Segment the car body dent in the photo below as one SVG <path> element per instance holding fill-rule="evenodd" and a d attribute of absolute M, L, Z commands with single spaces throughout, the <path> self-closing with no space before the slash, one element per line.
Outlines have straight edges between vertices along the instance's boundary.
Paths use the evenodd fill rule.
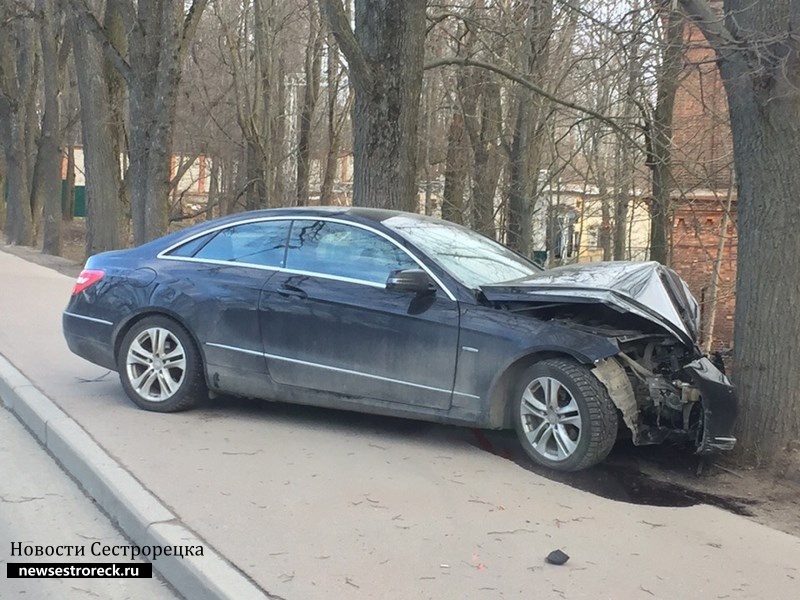
<path fill-rule="evenodd" d="M 735 444 L 733 429 L 737 412 L 737 401 L 734 390 L 727 379 L 700 351 L 696 341 L 698 306 L 680 278 L 664 266 L 654 262 L 642 263 L 611 262 L 574 265 L 549 270 L 525 279 L 480 288 L 483 298 L 497 309 L 524 311 L 534 319 L 539 308 L 546 307 L 549 322 L 555 321 L 561 307 L 568 310 L 590 312 L 593 305 L 603 305 L 621 316 L 621 321 L 627 321 L 627 315 L 633 315 L 657 326 L 663 335 L 673 338 L 676 350 L 681 349 L 681 357 L 672 368 L 654 372 L 629 356 L 622 347 L 616 356 L 605 356 L 595 362 L 593 372 L 605 387 L 631 433 L 635 445 L 657 444 L 669 439 L 684 439 L 694 443 L 699 454 L 731 449 Z M 668 412 L 673 418 L 673 423 L 667 424 L 660 418 Z M 651 419 L 643 417 L 649 410 Z M 568 316 L 563 322 L 569 324 Z"/>
<path fill-rule="evenodd" d="M 687 290 L 680 290 L 681 294 L 675 294 L 672 274 L 669 269 L 653 261 L 641 263 L 619 262 L 577 264 L 551 269 L 526 279 L 502 284 L 481 287 L 482 294 L 491 302 L 529 302 L 534 303 L 549 302 L 554 303 L 599 302 L 623 313 L 635 314 L 654 323 L 687 344 L 693 344 L 696 334 L 697 304 Z M 688 318 L 681 315 L 681 311 L 688 313 Z"/>

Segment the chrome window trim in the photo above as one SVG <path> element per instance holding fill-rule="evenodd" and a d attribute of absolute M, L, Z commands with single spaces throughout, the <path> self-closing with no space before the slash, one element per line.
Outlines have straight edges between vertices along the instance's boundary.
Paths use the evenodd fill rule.
<path fill-rule="evenodd" d="M 223 266 L 235 266 L 273 272 L 278 272 L 316 277 L 318 278 L 339 281 L 372 287 L 379 289 L 386 289 L 386 285 L 374 282 L 320 273 L 290 269 L 282 267 L 274 267 L 245 263 L 241 263 L 212 259 L 199 259 L 191 257 L 177 257 L 165 256 L 160 258 L 164 260 L 169 260 Z"/>
<path fill-rule="evenodd" d="M 113 322 L 106 320 L 87 316 L 74 313 L 68 311 L 64 311 L 64 315 L 70 316 L 76 318 L 98 323 L 111 326 L 114 324 Z"/>
<path fill-rule="evenodd" d="M 480 396 L 425 385 L 371 374 L 338 367 L 331 366 L 257 351 L 217 343 L 205 342 L 207 346 L 230 350 L 252 355 L 256 355 L 271 359 L 309 366 L 332 371 L 354 375 L 386 382 L 395 383 L 412 387 L 462 396 L 480 400 Z"/>
<path fill-rule="evenodd" d="M 275 221 L 322 221 L 343 224 L 359 228 L 374 233 L 393 244 L 411 258 L 421 269 L 425 271 L 442 290 L 451 301 L 456 302 L 456 298 L 443 282 L 417 257 L 396 240 L 384 233 L 367 225 L 343 219 L 309 215 L 291 216 L 282 216 L 257 217 L 217 226 L 198 233 L 172 245 L 157 254 L 158 259 L 233 266 L 299 274 L 352 283 L 378 288 L 385 289 L 386 285 L 370 281 L 344 277 L 315 272 L 288 269 L 284 267 L 272 267 L 250 263 L 225 261 L 213 259 L 202 259 L 190 257 L 167 256 L 171 251 L 202 236 L 231 227 L 253 223 Z"/>

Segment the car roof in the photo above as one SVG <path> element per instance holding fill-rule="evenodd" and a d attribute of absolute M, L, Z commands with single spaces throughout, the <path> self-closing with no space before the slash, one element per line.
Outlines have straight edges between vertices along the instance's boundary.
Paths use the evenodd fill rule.
<path fill-rule="evenodd" d="M 333 217 L 338 216 L 351 218 L 355 221 L 371 221 L 377 224 L 381 224 L 385 221 L 394 217 L 401 217 L 423 221 L 438 221 L 442 220 L 414 213 L 376 208 L 344 206 L 310 206 L 254 210 L 230 214 L 213 220 L 199 223 L 189 227 L 177 230 L 157 239 L 132 249 L 137 254 L 156 253 L 171 245 L 178 243 L 211 228 L 235 223 L 239 221 L 271 217 L 282 217 L 291 218 L 305 216 Z"/>
<path fill-rule="evenodd" d="M 408 218 L 417 218 L 421 220 L 440 220 L 415 213 L 385 209 L 354 206 L 310 206 L 308 207 L 298 207 L 270 209 L 250 211 L 230 216 L 232 220 L 236 217 L 241 218 L 257 218 L 263 216 L 329 216 L 342 215 L 358 217 L 380 223 L 393 217 L 402 216 Z"/>

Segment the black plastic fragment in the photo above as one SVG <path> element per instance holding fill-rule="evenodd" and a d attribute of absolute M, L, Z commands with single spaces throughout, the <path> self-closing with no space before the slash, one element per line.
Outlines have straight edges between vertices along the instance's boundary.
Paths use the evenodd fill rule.
<path fill-rule="evenodd" d="M 546 558 L 546 562 L 556 565 L 563 565 L 568 561 L 570 557 L 565 553 L 559 549 L 557 549 L 548 554 Z"/>

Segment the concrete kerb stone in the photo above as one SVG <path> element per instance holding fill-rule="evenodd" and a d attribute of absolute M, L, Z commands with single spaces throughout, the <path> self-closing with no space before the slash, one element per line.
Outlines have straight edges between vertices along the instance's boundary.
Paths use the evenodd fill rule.
<path fill-rule="evenodd" d="M 91 496 L 134 543 L 140 545 L 180 546 L 184 545 L 203 546 L 204 555 L 183 557 L 162 556 L 153 562 L 154 567 L 183 597 L 216 600 L 263 600 L 270 597 L 240 571 L 200 539 L 137 480 L 92 439 L 84 429 L 43 394 L 4 357 L 0 354 L 0 396 L 4 405 L 24 423 L 63 467 Z"/>
<path fill-rule="evenodd" d="M 88 494 L 109 514 L 133 541 L 139 544 L 147 544 L 147 529 L 151 523 L 178 519 L 176 515 L 167 509 L 129 473 L 96 444 L 84 430 L 71 418 L 48 424 L 46 446 L 68 472 L 79 481 Z"/>
<path fill-rule="evenodd" d="M 174 557 L 163 557 L 158 559 L 158 570 L 178 589 L 185 589 L 199 586 L 207 594 L 203 596 L 186 596 L 192 598 L 235 598 L 239 600 L 263 600 L 265 596 L 254 583 L 245 578 L 217 553 L 212 551 L 201 558 L 193 557 L 186 558 Z M 152 524 L 148 532 L 152 543 L 163 546 L 197 546 L 204 542 L 186 528 L 176 523 L 163 522 Z"/>
<path fill-rule="evenodd" d="M 31 386 L 30 381 L 26 378 L 17 370 L 0 354 L 0 399 L 9 410 L 13 410 L 14 390 L 22 387 Z"/>

